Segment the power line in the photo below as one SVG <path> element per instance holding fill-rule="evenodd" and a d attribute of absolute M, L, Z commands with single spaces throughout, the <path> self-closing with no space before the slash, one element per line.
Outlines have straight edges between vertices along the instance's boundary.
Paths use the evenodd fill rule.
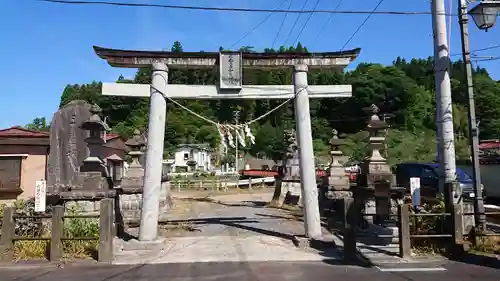
<path fill-rule="evenodd" d="M 365 19 L 361 24 L 351 36 L 342 47 L 341 50 L 342 51 L 351 41 L 354 37 L 361 29 L 371 17 L 376 11 L 380 5 L 381 5 L 384 0 L 380 0 L 372 11 L 372 13 L 368 14 L 368 15 Z"/>
<path fill-rule="evenodd" d="M 280 33 L 282 29 L 288 15 L 288 13 L 285 13 L 284 17 L 281 23 L 277 33 L 274 39 L 272 45 L 273 50 L 275 45 L 275 44 Z M 290 0 L 289 5 L 287 9 L 290 10 L 291 6 L 293 2 L 293 0 Z"/>
<path fill-rule="evenodd" d="M 302 14 L 298 14 L 290 31 L 288 35 L 285 40 L 284 44 L 282 45 L 286 46 L 287 43 L 290 38 L 297 23 L 301 15 Z M 306 5 L 309 0 L 305 0 L 301 8 L 301 11 L 304 11 Z"/>
<path fill-rule="evenodd" d="M 330 14 L 327 20 L 322 27 L 318 33 L 316 37 L 311 46 L 314 46 L 319 39 L 322 33 L 326 28 L 330 22 L 334 15 L 333 13 L 331 14 Z M 335 11 L 339 8 L 343 1 L 344 0 L 339 0 L 339 1 L 334 9 Z"/>
<path fill-rule="evenodd" d="M 283 13 L 304 14 L 315 13 L 338 14 L 366 14 L 371 15 L 375 14 L 382 15 L 431 15 L 431 11 L 367 11 L 345 10 L 288 10 L 280 9 L 276 10 L 268 9 L 235 8 L 225 7 L 214 7 L 196 6 L 174 5 L 149 4 L 141 3 L 128 3 L 104 1 L 80 1 L 58 0 L 32 0 L 34 1 L 52 3 L 82 5 L 105 5 L 131 7 L 149 7 L 158 8 L 177 9 L 194 10 L 215 11 L 238 12 L 264 12 Z M 459 15 L 455 13 L 438 13 L 438 15 L 455 16 Z M 484 15 L 494 15 L 485 13 Z"/>
<path fill-rule="evenodd" d="M 470 53 L 472 53 L 484 51 L 494 49 L 500 48 L 500 45 L 496 45 L 492 46 L 478 49 L 471 50 Z M 455 56 L 462 55 L 462 53 L 457 53 L 450 55 L 451 56 Z"/>
<path fill-rule="evenodd" d="M 229 48 L 231 49 L 244 39 L 251 34 L 256 30 L 265 22 L 275 13 L 273 12 L 269 12 L 269 14 L 264 18 L 263 18 L 261 22 L 257 24 L 254 28 L 247 32 L 237 41 Z M 285 4 L 285 3 L 290 0 L 285 0 L 277 6 L 276 7 L 273 11 L 277 10 L 278 9 Z"/>
<path fill-rule="evenodd" d="M 307 19 L 299 33 L 296 38 L 294 42 L 295 42 L 294 45 L 296 45 L 297 44 L 300 37 L 304 30 L 311 18 L 313 14 L 311 13 L 310 13 Z M 316 9 L 318 5 L 321 0 L 317 0 L 313 8 L 313 11 L 316 10 Z"/>
<path fill-rule="evenodd" d="M 500 56 L 495 56 L 497 57 L 480 58 L 476 58 L 470 59 L 475 61 L 478 62 L 491 61 L 495 60 L 499 60 L 500 58 Z"/>
<path fill-rule="evenodd" d="M 494 45 L 496 46 L 492 46 L 479 49 L 474 50 L 474 52 L 483 51 L 484 51 L 492 49 L 500 48 L 500 45 Z"/>

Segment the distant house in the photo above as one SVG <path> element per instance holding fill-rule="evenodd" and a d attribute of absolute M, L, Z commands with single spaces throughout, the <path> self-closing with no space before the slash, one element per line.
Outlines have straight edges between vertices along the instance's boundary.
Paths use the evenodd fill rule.
<path fill-rule="evenodd" d="M 34 196 L 35 186 L 37 180 L 45 180 L 47 175 L 47 167 L 49 151 L 49 134 L 45 132 L 40 132 L 26 129 L 19 127 L 13 127 L 0 130 L 0 200 L 4 202 L 19 198 L 26 199 Z"/>
<path fill-rule="evenodd" d="M 168 170 L 174 172 L 183 172 L 206 171 L 210 171 L 212 167 L 210 151 L 211 151 L 209 146 L 205 144 L 180 144 L 174 153 L 174 159 L 169 159 L 164 161 L 164 164 L 168 165 Z"/>
<path fill-rule="evenodd" d="M 276 170 L 278 165 L 274 160 L 268 159 L 262 159 L 251 156 L 246 156 L 243 160 L 245 169 L 267 170 Z"/>
<path fill-rule="evenodd" d="M 36 180 L 47 180 L 47 168 L 50 149 L 50 134 L 46 132 L 41 132 L 27 129 L 20 127 L 13 127 L 0 130 L 0 201 L 6 202 L 17 199 L 27 199 L 34 196 Z M 107 134 L 105 138 L 106 142 L 102 151 L 102 158 L 107 166 L 112 178 L 118 181 L 123 172 L 123 162 L 125 155 L 129 149 L 125 144 L 124 140 L 118 134 Z"/>

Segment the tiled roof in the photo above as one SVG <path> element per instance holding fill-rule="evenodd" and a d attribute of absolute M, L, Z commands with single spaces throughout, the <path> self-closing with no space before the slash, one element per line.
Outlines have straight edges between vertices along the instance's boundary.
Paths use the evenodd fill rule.
<path fill-rule="evenodd" d="M 107 133 L 106 136 L 106 141 L 107 141 L 114 139 L 122 137 L 118 134 L 114 133 Z"/>
<path fill-rule="evenodd" d="M 44 132 L 26 129 L 21 127 L 15 126 L 10 128 L 0 130 L 0 137 L 10 137 L 31 138 L 47 138 L 51 135 L 47 132 Z"/>

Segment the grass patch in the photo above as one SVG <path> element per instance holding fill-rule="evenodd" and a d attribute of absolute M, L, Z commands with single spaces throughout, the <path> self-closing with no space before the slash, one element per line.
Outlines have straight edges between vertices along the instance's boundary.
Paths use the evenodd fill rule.
<path fill-rule="evenodd" d="M 45 259 L 49 258 L 50 248 L 50 241 L 46 240 L 34 240 L 38 238 L 46 238 L 51 237 L 51 220 L 46 218 L 16 218 L 15 236 L 29 239 L 31 240 L 18 240 L 14 242 L 13 253 L 15 261 L 24 260 L 32 260 Z M 63 240 L 63 258 L 68 259 L 97 258 L 98 248 L 99 226 L 98 219 L 82 218 L 69 218 L 64 220 L 63 227 L 63 237 L 68 238 L 78 238 L 95 237 L 97 240 Z M 31 216 L 35 215 L 34 208 L 34 200 L 27 200 L 25 201 L 19 201 L 14 204 L 17 215 L 26 216 Z M 71 215 L 76 215 L 81 213 L 78 207 L 67 210 L 66 214 Z M 45 215 L 50 214 L 52 210 L 48 209 Z"/>
<path fill-rule="evenodd" d="M 493 254 L 497 255 L 500 254 L 500 236 L 487 236 L 483 237 L 477 237 L 475 243 L 473 243 L 473 250 L 486 253 Z"/>
<path fill-rule="evenodd" d="M 50 241 L 34 240 L 29 240 L 27 241 L 15 241 L 14 246 L 14 258 L 16 261 L 21 260 L 30 260 L 47 259 L 49 253 Z"/>

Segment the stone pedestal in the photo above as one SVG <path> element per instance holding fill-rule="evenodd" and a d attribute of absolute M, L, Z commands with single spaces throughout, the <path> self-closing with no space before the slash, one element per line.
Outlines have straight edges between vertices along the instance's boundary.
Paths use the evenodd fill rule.
<path fill-rule="evenodd" d="M 125 223 L 134 223 L 139 221 L 142 207 L 142 187 L 135 190 L 131 188 L 123 189 L 123 193 L 119 194 L 120 209 L 123 219 Z M 170 182 L 166 181 L 161 184 L 160 192 L 159 211 L 159 220 L 166 220 L 166 215 L 168 210 L 171 206 L 170 198 L 169 193 L 169 183 Z"/>

